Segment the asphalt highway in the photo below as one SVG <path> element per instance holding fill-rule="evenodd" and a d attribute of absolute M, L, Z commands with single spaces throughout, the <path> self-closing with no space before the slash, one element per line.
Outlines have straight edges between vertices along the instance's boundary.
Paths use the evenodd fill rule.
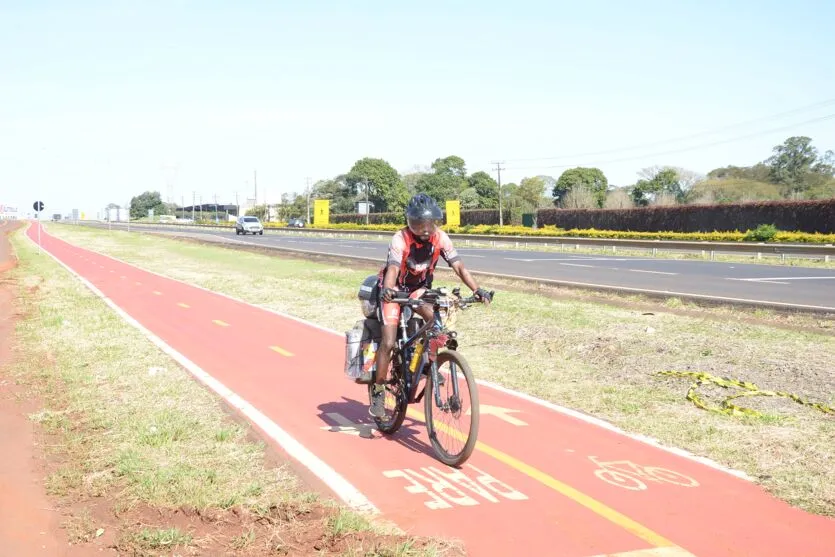
<path fill-rule="evenodd" d="M 513 277 L 522 277 L 604 289 L 615 288 L 624 290 L 687 297 L 706 297 L 722 301 L 764 305 L 795 307 L 801 309 L 835 311 L 835 270 L 741 263 L 730 263 L 609 255 L 594 255 L 463 247 L 459 245 L 458 249 L 468 269 Z M 140 226 L 133 229 L 145 232 L 157 232 L 234 244 L 264 245 L 312 253 L 369 258 L 384 262 L 387 246 L 387 241 L 315 237 L 301 233 L 293 234 L 286 230 L 279 233 L 266 229 L 263 235 L 236 235 L 234 231 L 180 229 L 172 231 L 171 227 Z"/>

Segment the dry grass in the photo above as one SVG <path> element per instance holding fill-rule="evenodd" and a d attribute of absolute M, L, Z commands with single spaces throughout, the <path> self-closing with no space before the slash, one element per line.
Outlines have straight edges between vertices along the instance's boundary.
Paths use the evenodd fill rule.
<path fill-rule="evenodd" d="M 478 377 L 604 418 L 624 428 L 703 455 L 754 476 L 775 495 L 811 512 L 835 516 L 835 445 L 835 418 L 815 410 L 779 398 L 747 398 L 741 404 L 762 410 L 762 417 L 734 418 L 702 411 L 684 399 L 689 384 L 688 380 L 656 377 L 653 373 L 666 370 L 691 370 L 750 381 L 765 389 L 785 390 L 827 404 L 835 404 L 835 337 L 745 322 L 730 312 L 683 316 L 666 310 L 645 311 L 564 297 L 559 299 L 500 289 L 492 309 L 459 318 L 460 342 Z M 372 266 L 362 271 L 187 243 L 156 236 L 52 226 L 52 231 L 65 239 L 174 278 L 182 279 L 339 330 L 348 329 L 357 318 L 356 290 L 363 277 L 377 270 Z M 503 281 L 484 281 L 489 288 Z M 449 284 L 449 274 L 438 280 Z M 710 397 L 716 390 L 702 389 Z"/>
<path fill-rule="evenodd" d="M 20 235 L 12 238 L 21 262 L 12 275 L 19 285 L 21 310 L 25 316 L 17 326 L 17 362 L 12 377 L 45 405 L 29 416 L 50 439 L 50 455 L 57 461 L 46 482 L 49 493 L 66 504 L 104 500 L 112 501 L 115 514 L 145 511 L 144 517 L 158 522 L 161 509 L 194 514 L 199 527 L 209 515 L 217 516 L 211 530 L 222 533 L 222 526 L 236 522 L 255 527 L 250 534 L 229 536 L 222 546 L 265 544 L 264 536 L 277 536 L 306 522 L 310 515 L 319 532 L 343 547 L 358 547 L 377 535 L 381 546 L 395 552 L 404 543 L 416 543 L 418 548 L 407 555 L 439 555 L 444 546 L 387 534 L 379 527 L 307 491 L 287 465 L 267 467 L 264 444 L 251 441 L 249 428 L 230 419 L 215 395 L 200 384 L 49 257 L 37 255 L 34 246 Z M 209 542 L 169 524 L 148 524 L 139 531 L 124 533 L 117 543 L 131 551 L 163 549 Z M 73 540 L 84 543 L 95 537 L 103 516 L 79 510 L 64 521 Z M 361 527 L 348 531 L 326 532 L 323 517 L 335 512 Z"/>

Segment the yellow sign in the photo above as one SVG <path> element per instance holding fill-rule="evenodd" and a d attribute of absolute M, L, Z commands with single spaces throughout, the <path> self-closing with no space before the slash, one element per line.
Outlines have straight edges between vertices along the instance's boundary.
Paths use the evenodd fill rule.
<path fill-rule="evenodd" d="M 314 200 L 314 226 L 325 225 L 329 224 L 329 200 L 325 199 Z"/>
<path fill-rule="evenodd" d="M 446 224 L 450 226 L 460 226 L 460 200 L 446 200 Z"/>

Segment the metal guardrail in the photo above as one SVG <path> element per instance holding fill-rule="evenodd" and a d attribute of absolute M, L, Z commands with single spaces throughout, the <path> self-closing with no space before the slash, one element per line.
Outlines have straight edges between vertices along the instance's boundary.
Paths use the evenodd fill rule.
<path fill-rule="evenodd" d="M 591 238 L 559 236 L 525 236 L 462 234 L 449 234 L 450 238 L 460 242 L 481 242 L 493 245 L 504 244 L 526 245 L 531 244 L 547 246 L 591 246 L 611 249 L 614 254 L 618 248 L 650 250 L 654 255 L 659 251 L 684 251 L 701 252 L 714 260 L 716 253 L 741 253 L 758 255 L 790 255 L 822 258 L 828 262 L 835 256 L 835 247 L 831 244 L 795 244 L 752 242 L 725 242 Z M 283 227 L 265 227 L 265 231 L 313 234 L 331 236 L 374 236 L 387 239 L 392 233 L 388 231 L 332 229 Z M 190 229 L 218 229 L 231 230 L 235 226 L 231 224 L 132 223 L 129 226 L 160 226 Z M 119 226 L 127 226 L 127 223 L 112 223 Z"/>

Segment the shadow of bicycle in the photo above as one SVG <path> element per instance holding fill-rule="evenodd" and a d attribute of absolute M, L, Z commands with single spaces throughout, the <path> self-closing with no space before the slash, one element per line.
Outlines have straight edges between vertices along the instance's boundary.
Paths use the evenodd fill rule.
<path fill-rule="evenodd" d="M 319 417 L 326 426 L 330 426 L 330 432 L 356 435 L 364 440 L 383 442 L 395 442 L 411 451 L 421 453 L 434 458 L 434 450 L 418 436 L 426 433 L 424 421 L 415 420 L 407 415 L 398 431 L 393 434 L 383 434 L 378 431 L 373 419 L 368 413 L 368 402 L 362 402 L 342 396 L 340 401 L 335 401 L 322 404 L 317 407 L 320 412 Z"/>

